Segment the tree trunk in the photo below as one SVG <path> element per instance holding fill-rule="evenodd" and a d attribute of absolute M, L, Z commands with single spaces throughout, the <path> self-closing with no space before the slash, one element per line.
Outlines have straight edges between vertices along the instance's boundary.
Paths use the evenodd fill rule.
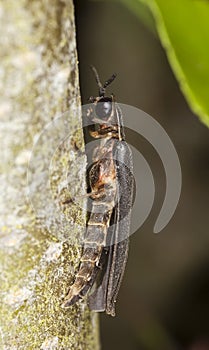
<path fill-rule="evenodd" d="M 1 217 L 0 228 L 0 349 L 71 349 L 99 349 L 97 316 L 89 311 L 84 300 L 67 310 L 62 309 L 61 305 L 70 285 L 73 281 L 74 272 L 78 267 L 81 250 L 79 242 L 85 229 L 85 207 L 71 199 L 85 192 L 85 168 L 86 164 L 79 108 L 80 103 L 73 5 L 71 0 L 12 0 L 1 2 L 0 9 L 1 34 L 0 38 L 1 56 L 0 81 L 0 129 L 1 137 L 0 160 L 0 191 L 1 195 L 0 208 Z"/>

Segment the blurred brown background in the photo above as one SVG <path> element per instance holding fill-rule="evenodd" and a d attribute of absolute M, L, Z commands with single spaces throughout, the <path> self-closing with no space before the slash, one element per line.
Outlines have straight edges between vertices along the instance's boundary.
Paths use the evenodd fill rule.
<path fill-rule="evenodd" d="M 166 131 L 175 145 L 181 163 L 183 180 L 181 198 L 174 216 L 165 229 L 156 236 L 153 232 L 153 226 L 161 207 L 165 192 L 165 177 L 160 159 L 150 144 L 141 137 L 136 140 L 138 147 L 150 165 L 154 176 L 156 188 L 155 202 L 151 214 L 143 226 L 131 238 L 129 258 L 124 280 L 120 292 L 116 308 L 117 314 L 116 319 L 101 314 L 101 331 L 102 349 L 161 350 L 179 349 L 202 350 L 209 349 L 209 225 L 209 131 L 190 110 L 181 92 L 169 65 L 164 51 L 158 39 L 139 21 L 137 17 L 119 2 L 75 0 L 81 90 L 83 103 L 87 103 L 88 96 L 97 95 L 97 88 L 89 65 L 93 64 L 97 67 L 102 81 L 106 79 L 115 71 L 118 75 L 109 92 L 113 91 L 119 102 L 135 106 L 143 110 L 155 118 Z M 127 141 L 136 136 L 128 134 Z"/>

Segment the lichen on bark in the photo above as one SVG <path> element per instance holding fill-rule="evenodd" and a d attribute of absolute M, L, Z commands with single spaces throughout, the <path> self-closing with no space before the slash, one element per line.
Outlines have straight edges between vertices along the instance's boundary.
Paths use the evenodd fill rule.
<path fill-rule="evenodd" d="M 79 110 L 80 101 L 73 7 L 72 0 L 24 0 L 16 1 L 2 2 L 0 6 L 1 35 L 0 40 L 1 51 L 0 84 L 0 128 L 1 138 L 0 161 L 0 189 L 1 193 L 0 208 L 0 299 L 0 349 L 92 349 L 99 349 L 97 316 L 90 312 L 84 300 L 65 312 L 61 307 L 62 301 L 72 280 L 74 272 L 78 266 L 81 249 L 79 243 L 85 227 L 85 210 L 69 200 L 74 194 L 85 193 L 85 160 L 81 116 Z"/>

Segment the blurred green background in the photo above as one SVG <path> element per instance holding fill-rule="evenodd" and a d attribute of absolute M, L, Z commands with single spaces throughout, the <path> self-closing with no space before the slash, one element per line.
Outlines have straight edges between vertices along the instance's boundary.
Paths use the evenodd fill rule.
<path fill-rule="evenodd" d="M 82 101 L 85 105 L 89 96 L 97 94 L 97 89 L 93 75 L 89 67 L 91 63 L 96 66 L 103 82 L 115 71 L 118 75 L 109 92 L 114 92 L 118 102 L 136 106 L 152 116 L 160 123 L 172 140 L 178 153 L 182 169 L 183 180 L 181 197 L 175 214 L 165 229 L 156 236 L 153 232 L 153 227 L 162 204 L 165 193 L 165 176 L 159 156 L 148 142 L 140 136 L 134 142 L 151 167 L 155 181 L 156 191 L 155 202 L 150 216 L 144 224 L 131 238 L 129 257 L 127 267 L 116 307 L 116 319 L 101 314 L 101 341 L 103 350 L 127 349 L 136 350 L 167 350 L 174 349 L 205 350 L 209 349 L 209 224 L 209 131 L 191 111 L 180 89 L 176 79 L 170 67 L 164 50 L 157 35 L 144 24 L 135 13 L 119 2 L 76 0 L 75 4 L 76 14 L 76 26 Z M 128 132 L 127 139 L 128 143 L 135 136 Z M 203 83 L 209 87 L 209 80 Z"/>

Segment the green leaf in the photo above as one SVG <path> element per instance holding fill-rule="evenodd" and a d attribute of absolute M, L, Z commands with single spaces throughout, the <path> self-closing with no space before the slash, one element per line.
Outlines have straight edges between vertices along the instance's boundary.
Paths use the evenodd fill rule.
<path fill-rule="evenodd" d="M 140 18 L 140 7 L 135 6 L 142 3 L 148 5 L 154 16 L 158 33 L 161 41 L 165 49 L 171 66 L 179 82 L 181 88 L 191 108 L 209 128 L 209 0 L 137 0 L 133 1 L 127 0 L 122 1 L 133 10 Z"/>

